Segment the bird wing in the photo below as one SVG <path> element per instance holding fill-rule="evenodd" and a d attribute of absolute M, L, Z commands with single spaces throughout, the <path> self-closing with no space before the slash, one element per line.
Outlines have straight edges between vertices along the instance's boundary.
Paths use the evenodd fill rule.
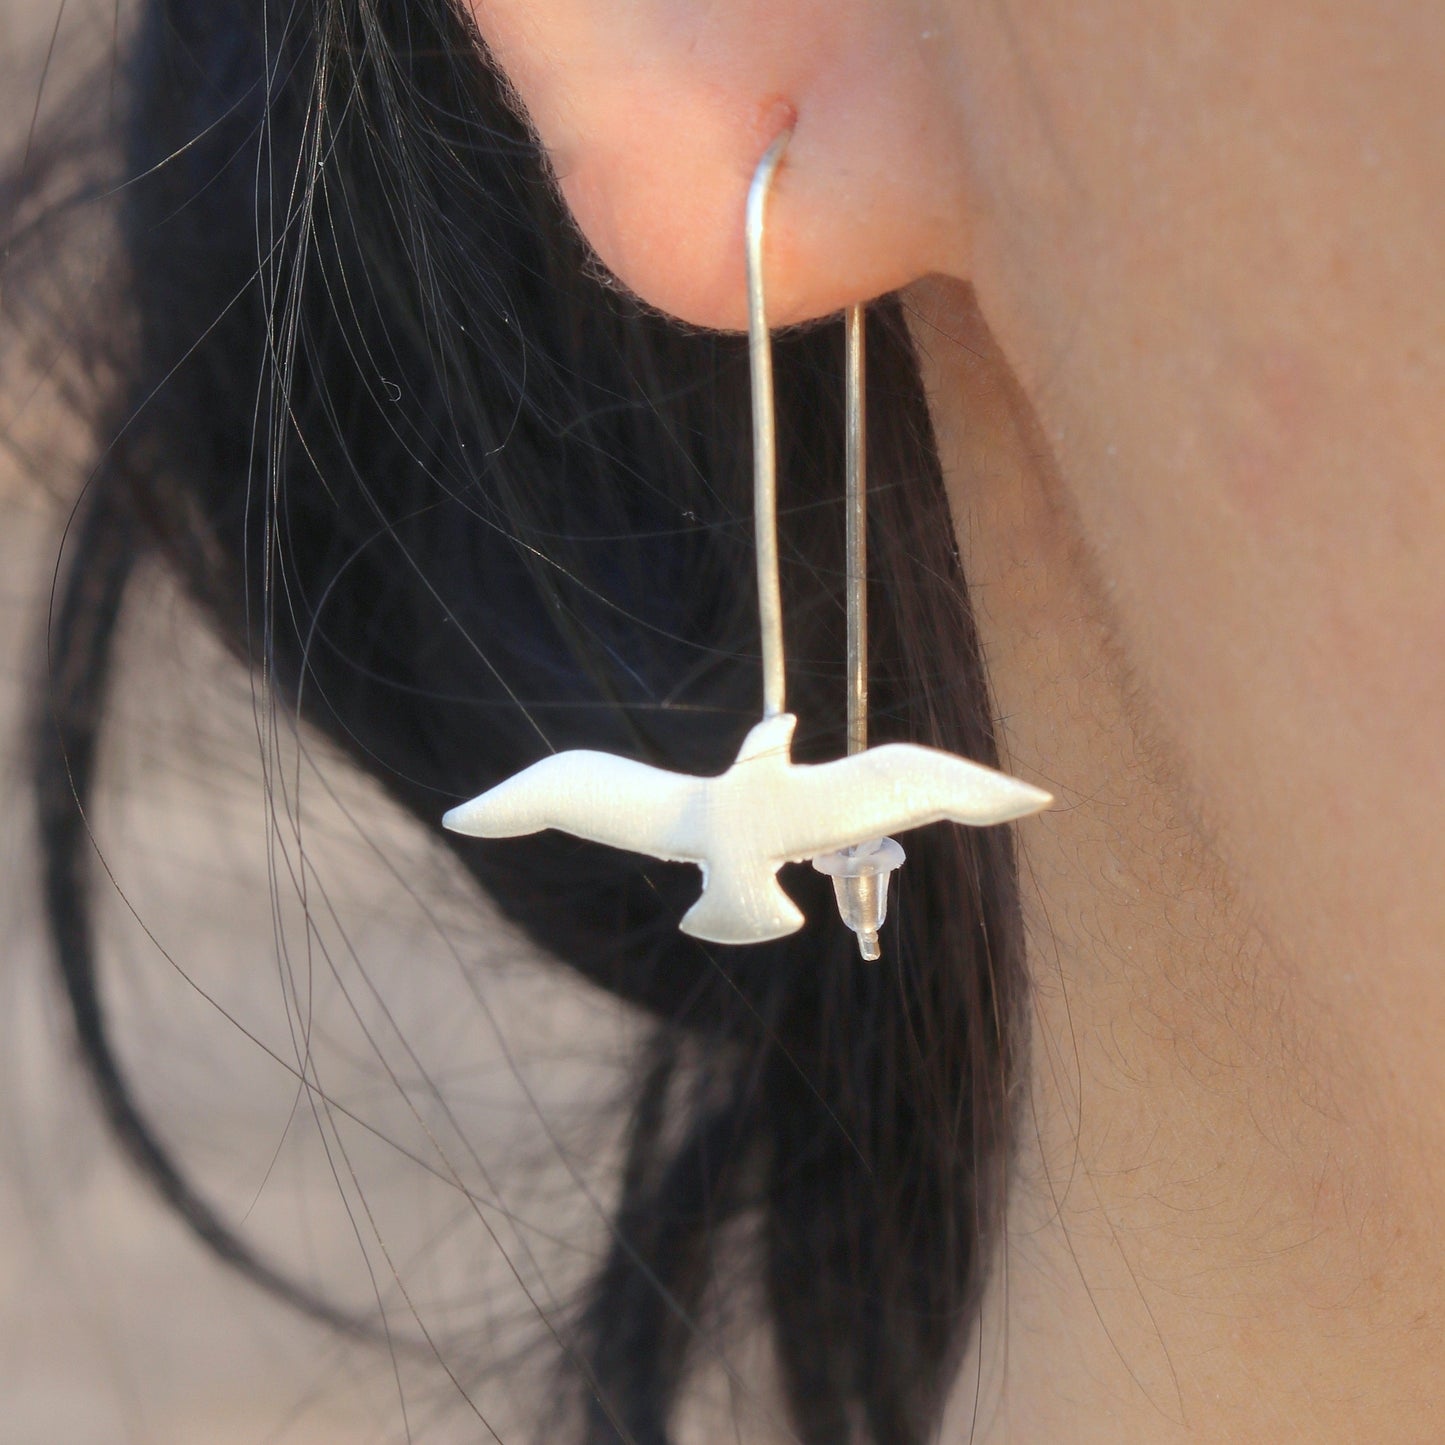
<path fill-rule="evenodd" d="M 1053 800 L 1048 793 L 993 769 L 938 750 L 910 744 L 888 744 L 827 764 L 793 766 L 788 784 L 786 814 L 782 829 L 788 858 L 797 862 L 894 832 L 945 819 L 978 827 L 1009 821 L 1042 810 Z"/>
<path fill-rule="evenodd" d="M 445 815 L 443 825 L 455 831 L 483 837 L 512 837 L 554 828 L 581 838 L 666 860 L 699 863 L 706 861 L 706 797 L 713 779 L 691 777 L 602 752 L 575 750 L 548 757 Z"/>

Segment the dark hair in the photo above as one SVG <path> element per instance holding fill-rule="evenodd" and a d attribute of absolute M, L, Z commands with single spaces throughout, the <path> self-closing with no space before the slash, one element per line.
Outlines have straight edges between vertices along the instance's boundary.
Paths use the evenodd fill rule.
<path fill-rule="evenodd" d="M 682 331 L 599 278 L 477 37 L 451 0 L 147 0 L 122 88 L 124 151 L 112 322 L 85 341 L 107 381 L 88 406 L 103 446 L 69 534 L 48 636 L 49 687 L 35 752 L 48 919 L 84 1058 L 116 1136 L 160 1191 L 220 1256 L 296 1304 L 339 1323 L 356 1323 L 270 1265 L 195 1189 L 141 1111 L 113 1052 L 97 981 L 90 899 L 95 863 L 86 825 L 122 598 L 141 558 L 161 557 L 242 661 L 431 829 L 453 802 L 556 748 L 589 745 L 697 772 L 724 767 L 759 707 L 745 355 L 738 338 Z M 1000 1189 L 1023 972 L 1010 834 L 940 827 L 912 834 L 880 965 L 862 963 L 820 877 L 795 869 L 785 879 L 811 920 L 797 937 L 743 951 L 702 946 L 675 931 L 697 875 L 550 835 L 497 844 L 447 838 L 495 904 L 557 960 L 656 1018 L 636 1097 L 610 1247 L 574 1320 L 560 1330 L 579 1440 L 667 1440 L 719 1239 L 746 1240 L 726 1268 L 759 1286 L 795 1432 L 808 1443 L 921 1441 L 931 1432 L 974 1313 Z M 870 348 L 874 730 L 993 760 L 987 696 L 920 384 L 898 302 L 872 308 Z M 785 604 L 800 757 L 842 750 L 841 331 L 824 325 L 778 339 Z"/>

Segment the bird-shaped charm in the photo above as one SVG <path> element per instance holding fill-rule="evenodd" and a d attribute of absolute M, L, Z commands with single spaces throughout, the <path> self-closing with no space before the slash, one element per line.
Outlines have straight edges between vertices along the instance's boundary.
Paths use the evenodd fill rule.
<path fill-rule="evenodd" d="M 757 943 L 789 935 L 801 927 L 805 917 L 778 884 L 776 873 L 785 862 L 800 862 L 869 842 L 884 834 L 943 820 L 983 827 L 1016 819 L 1048 807 L 1050 794 L 985 766 L 924 746 L 889 743 L 833 762 L 800 765 L 791 760 L 795 715 L 780 712 L 752 727 L 731 767 L 717 778 L 685 775 L 598 751 L 576 750 L 548 757 L 445 815 L 444 826 L 461 833 L 490 838 L 521 836 L 554 827 L 575 836 L 663 860 L 694 863 L 703 871 L 702 895 L 680 922 L 682 931 L 704 940 L 729 944 Z"/>

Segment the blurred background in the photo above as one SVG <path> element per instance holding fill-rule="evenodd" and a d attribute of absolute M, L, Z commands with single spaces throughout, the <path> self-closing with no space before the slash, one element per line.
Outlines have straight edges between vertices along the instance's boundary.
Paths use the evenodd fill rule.
<path fill-rule="evenodd" d="M 24 728 L 45 702 L 44 619 L 61 537 L 96 444 L 63 404 L 64 334 L 26 330 L 0 341 L 0 938 L 0 1445 L 310 1445 L 347 1441 L 535 1439 L 552 1356 L 546 1322 L 562 1320 L 601 1244 L 633 1023 L 615 1004 L 555 975 L 490 918 L 436 844 L 392 811 L 374 789 L 269 714 L 246 669 L 213 646 L 161 574 L 143 576 L 126 607 L 126 641 L 94 826 L 105 995 L 127 1069 L 161 1130 L 219 1211 L 297 1280 L 375 1322 L 380 1341 L 349 1341 L 296 1315 L 213 1260 L 157 1201 L 108 1139 L 78 1065 L 38 921 Z M 0 143 L 19 156 L 33 120 L 43 130 L 74 85 L 106 74 L 129 22 L 105 0 L 0 0 Z M 83 314 L 105 245 L 104 207 L 82 212 L 66 305 Z M 7 247 L 16 216 L 0 216 Z"/>

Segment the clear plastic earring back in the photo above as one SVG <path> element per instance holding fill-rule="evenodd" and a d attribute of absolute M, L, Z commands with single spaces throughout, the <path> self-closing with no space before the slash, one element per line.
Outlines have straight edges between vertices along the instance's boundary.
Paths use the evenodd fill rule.
<path fill-rule="evenodd" d="M 885 837 L 831 852 L 813 859 L 813 868 L 832 878 L 838 907 L 843 921 L 857 936 L 861 955 L 866 961 L 876 961 L 882 956 L 879 935 L 887 916 L 891 874 L 905 862 L 906 854 L 900 844 L 891 837 Z"/>

